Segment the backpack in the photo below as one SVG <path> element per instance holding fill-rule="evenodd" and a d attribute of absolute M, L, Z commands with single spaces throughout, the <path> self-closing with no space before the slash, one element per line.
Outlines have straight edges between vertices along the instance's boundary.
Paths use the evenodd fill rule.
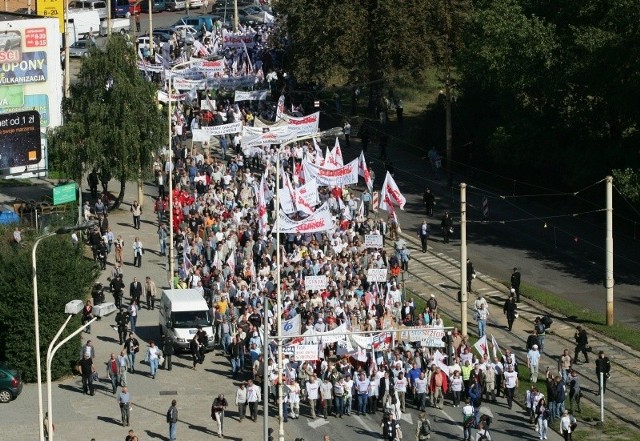
<path fill-rule="evenodd" d="M 420 432 L 422 436 L 423 435 L 429 435 L 431 430 L 431 426 L 429 420 L 424 420 L 422 423 Z"/>
<path fill-rule="evenodd" d="M 478 432 L 478 434 L 477 441 L 485 441 L 489 439 L 487 433 L 488 435 L 488 431 L 485 429 L 483 434 L 482 432 L 482 434 Z"/>
<path fill-rule="evenodd" d="M 540 321 L 547 329 L 550 328 L 553 322 L 552 318 L 550 316 L 546 315 L 542 317 Z"/>
<path fill-rule="evenodd" d="M 172 421 L 173 412 L 173 408 L 171 406 L 168 410 L 166 415 L 166 419 L 167 423 L 171 423 Z"/>

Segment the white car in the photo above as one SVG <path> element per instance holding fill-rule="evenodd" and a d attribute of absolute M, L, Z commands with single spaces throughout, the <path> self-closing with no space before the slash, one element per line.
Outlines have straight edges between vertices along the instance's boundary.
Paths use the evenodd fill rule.
<path fill-rule="evenodd" d="M 186 7 L 186 0 L 171 0 L 165 3 L 168 11 L 173 11 L 184 10 Z"/>
<path fill-rule="evenodd" d="M 204 3 L 203 0 L 186 0 L 187 4 L 189 5 L 189 9 L 198 9 L 202 7 Z"/>
<path fill-rule="evenodd" d="M 187 43 L 191 43 L 198 39 L 201 34 L 201 32 L 194 27 L 190 25 L 176 25 L 171 28 L 178 34 L 178 37 L 184 39 Z M 210 35 L 210 32 L 206 31 L 206 36 Z"/>

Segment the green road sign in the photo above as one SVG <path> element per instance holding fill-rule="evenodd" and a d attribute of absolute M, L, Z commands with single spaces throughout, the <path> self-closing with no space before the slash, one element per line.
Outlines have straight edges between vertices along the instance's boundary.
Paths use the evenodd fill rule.
<path fill-rule="evenodd" d="M 70 202 L 76 201 L 76 183 L 71 183 L 69 184 L 61 185 L 53 188 L 53 204 L 58 205 Z"/>

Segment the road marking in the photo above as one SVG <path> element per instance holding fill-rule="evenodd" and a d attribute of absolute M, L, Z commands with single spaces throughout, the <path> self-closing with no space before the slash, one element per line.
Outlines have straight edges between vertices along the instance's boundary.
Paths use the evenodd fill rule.
<path fill-rule="evenodd" d="M 378 431 L 379 430 L 372 429 L 360 416 L 356 415 L 354 415 L 354 419 L 364 428 L 368 431 L 373 433 L 377 433 Z"/>
<path fill-rule="evenodd" d="M 307 423 L 311 428 L 316 429 L 324 425 L 329 424 L 329 421 L 322 418 L 318 419 L 315 419 L 311 421 L 308 421 Z"/>
<path fill-rule="evenodd" d="M 412 416 L 410 413 L 403 413 L 401 416 L 401 420 L 408 422 L 408 424 L 413 425 Z"/>
<path fill-rule="evenodd" d="M 456 422 L 453 418 L 444 411 L 444 409 L 440 409 L 441 413 L 450 421 L 464 433 L 464 431 L 463 427 Z"/>

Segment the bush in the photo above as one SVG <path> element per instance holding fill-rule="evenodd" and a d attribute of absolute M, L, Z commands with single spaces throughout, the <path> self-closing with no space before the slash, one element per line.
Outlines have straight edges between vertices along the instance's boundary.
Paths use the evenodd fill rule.
<path fill-rule="evenodd" d="M 0 359 L 22 370 L 24 381 L 31 382 L 36 380 L 34 314 L 33 305 L 33 275 L 31 255 L 35 237 L 30 233 L 23 233 L 22 245 L 17 245 L 7 238 L 12 236 L 7 230 L 0 230 L 2 239 L 0 246 L 0 327 Z M 84 300 L 88 296 L 91 287 L 100 273 L 94 262 L 84 257 L 82 247 L 73 247 L 68 235 L 51 237 L 42 241 L 38 247 L 37 256 L 40 333 L 43 379 L 45 374 L 47 349 L 52 339 L 66 319 L 64 312 L 64 304 L 74 299 Z M 66 343 L 58 352 L 52 364 L 52 377 L 57 378 L 66 375 L 70 372 L 70 365 L 78 359 L 80 349 L 79 336 Z M 60 341 L 80 326 L 80 316 L 73 318 L 60 338 Z"/>

